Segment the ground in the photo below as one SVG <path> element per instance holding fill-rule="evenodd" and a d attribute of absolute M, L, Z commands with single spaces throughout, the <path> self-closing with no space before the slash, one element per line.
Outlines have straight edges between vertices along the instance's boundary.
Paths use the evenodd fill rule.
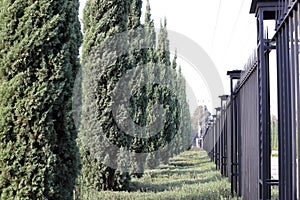
<path fill-rule="evenodd" d="M 98 200 L 160 200 L 173 200 L 177 199 L 192 200 L 192 199 L 203 200 L 237 199 L 236 197 L 231 199 L 230 188 L 230 184 L 227 178 L 222 177 L 219 172 L 215 170 L 215 166 L 207 156 L 206 152 L 195 149 L 182 153 L 182 154 L 171 159 L 169 165 L 161 165 L 158 169 L 145 171 L 145 175 L 139 179 L 133 179 L 131 185 L 131 192 L 113 192 L 109 191 L 103 192 L 89 191 L 84 195 L 84 199 Z"/>

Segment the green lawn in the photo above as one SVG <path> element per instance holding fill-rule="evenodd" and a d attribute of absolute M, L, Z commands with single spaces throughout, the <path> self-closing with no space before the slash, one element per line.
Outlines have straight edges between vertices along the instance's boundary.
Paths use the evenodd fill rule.
<path fill-rule="evenodd" d="M 226 178 L 222 177 L 219 172 L 215 170 L 215 165 L 210 160 L 204 151 L 192 150 L 183 153 L 175 158 L 171 159 L 169 165 L 161 165 L 158 169 L 152 170 L 146 170 L 145 175 L 139 179 L 133 179 L 131 185 L 131 192 L 112 192 L 108 191 L 104 192 L 85 191 L 84 197 L 79 199 L 85 199 L 95 200 L 99 199 L 108 200 L 157 200 L 161 199 L 166 200 L 185 199 L 183 200 L 197 199 L 210 200 L 230 199 L 230 185 Z M 237 199 L 236 197 L 231 199 Z"/>

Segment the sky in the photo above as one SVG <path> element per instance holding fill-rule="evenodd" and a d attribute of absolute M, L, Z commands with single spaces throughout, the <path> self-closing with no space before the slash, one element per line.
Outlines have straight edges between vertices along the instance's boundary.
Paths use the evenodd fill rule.
<path fill-rule="evenodd" d="M 221 79 L 225 95 L 230 93 L 229 77 L 226 74 L 227 71 L 237 69 L 243 69 L 245 64 L 252 53 L 256 46 L 256 19 L 254 14 L 249 14 L 251 0 L 212 0 L 208 1 L 198 0 L 150 0 L 151 12 L 156 27 L 159 28 L 161 20 L 165 17 L 167 18 L 167 26 L 168 30 L 176 32 L 183 35 L 202 48 L 213 63 Z M 198 105 L 203 104 L 207 105 L 210 111 L 213 112 L 216 106 L 212 101 L 212 86 L 208 84 L 201 73 L 194 70 L 196 66 L 192 66 L 191 61 L 180 58 L 179 62 L 182 66 L 182 70 L 192 94 L 195 100 L 194 104 Z M 80 0 L 81 8 L 81 12 L 85 2 L 85 0 Z M 145 1 L 142 9 L 145 10 Z M 178 49 L 178 54 L 181 54 L 180 49 Z"/>

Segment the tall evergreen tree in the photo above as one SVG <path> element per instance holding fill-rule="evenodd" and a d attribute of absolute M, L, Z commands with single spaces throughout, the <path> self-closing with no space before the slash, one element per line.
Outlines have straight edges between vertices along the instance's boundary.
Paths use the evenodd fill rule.
<path fill-rule="evenodd" d="M 154 112 L 154 108 L 159 102 L 160 95 L 158 86 L 157 85 L 160 81 L 160 68 L 157 63 L 156 38 L 156 34 L 155 30 L 154 23 L 151 17 L 151 9 L 150 5 L 149 0 L 147 0 L 145 16 L 144 22 L 145 36 L 145 45 L 147 48 L 147 69 L 148 77 L 147 92 L 148 102 L 146 110 L 147 118 L 147 137 L 150 138 L 154 132 L 158 130 L 154 123 L 159 120 L 159 116 L 155 115 L 158 114 Z M 153 169 L 159 165 L 160 161 L 160 152 L 153 143 L 147 143 L 148 153 L 146 163 L 146 167 Z"/>
<path fill-rule="evenodd" d="M 158 37 L 158 48 L 157 46 L 158 63 L 161 69 L 161 85 L 162 101 L 164 105 L 165 111 L 165 115 L 167 120 L 165 120 L 165 125 L 163 133 L 162 133 L 167 142 L 171 142 L 177 132 L 177 127 L 178 129 L 180 119 L 179 118 L 179 112 L 176 108 L 180 106 L 178 97 L 177 96 L 177 92 L 175 89 L 175 80 L 172 72 L 172 68 L 170 58 L 169 42 L 167 28 L 167 22 L 165 17 L 164 24 L 161 23 L 160 31 Z M 171 145 L 166 145 L 168 146 L 161 151 L 161 159 L 163 163 L 168 163 L 170 157 L 172 156 Z"/>
<path fill-rule="evenodd" d="M 86 180 L 85 184 L 98 190 L 112 189 L 117 190 L 126 188 L 129 177 L 127 173 L 121 173 L 115 170 L 124 166 L 122 162 L 118 162 L 118 156 L 126 157 L 124 151 L 120 152 L 117 147 L 123 146 L 128 148 L 128 141 L 118 126 L 117 121 L 122 121 L 122 116 L 114 116 L 113 113 L 114 96 L 113 91 L 117 86 L 119 80 L 129 67 L 127 56 L 123 54 L 122 50 L 127 49 L 128 45 L 126 38 L 119 35 L 127 31 L 128 21 L 131 1 L 115 0 L 116 1 L 100 0 L 88 0 L 84 10 L 84 39 L 82 60 L 83 64 L 83 97 L 82 118 L 80 130 L 80 135 L 83 146 L 82 155 L 83 169 L 82 171 L 83 177 L 90 177 L 96 175 L 100 176 L 92 180 Z M 91 169 L 99 170 L 96 172 Z M 98 165 L 95 169 L 94 165 Z"/>
<path fill-rule="evenodd" d="M 180 106 L 182 103 L 182 99 L 180 96 L 180 91 L 178 86 L 177 71 L 177 51 L 175 51 L 175 54 L 171 64 L 172 68 L 171 72 L 172 82 L 172 91 L 175 91 L 177 100 L 180 102 Z M 171 147 L 171 156 L 175 155 L 173 154 L 177 155 L 181 152 L 180 149 L 180 144 L 182 140 L 182 136 L 181 131 L 179 126 L 179 129 L 174 131 L 178 131 L 177 132 L 174 139 L 172 140 Z M 180 123 L 181 125 L 182 121 L 182 114 L 181 116 L 182 107 L 174 106 L 173 109 L 173 119 L 176 119 L 177 115 L 179 115 Z M 176 100 L 175 98 L 174 100 Z"/>
<path fill-rule="evenodd" d="M 72 104 L 72 90 L 76 74 L 79 67 L 78 52 L 81 40 L 80 24 L 78 18 L 78 11 L 79 5 L 78 0 L 68 1 L 59 0 L 53 1 L 31 1 L 19 0 L 17 1 L 0 1 L 0 26 L 0 94 L 1 98 L 0 105 L 0 199 L 72 199 L 76 176 L 79 170 L 79 156 L 76 141 L 77 134 L 71 114 Z"/>
<path fill-rule="evenodd" d="M 182 74 L 181 70 L 181 66 L 179 66 L 178 76 L 179 86 L 179 96 L 181 104 L 181 114 L 180 112 L 181 118 L 180 116 L 181 121 L 179 131 L 182 138 L 180 146 L 180 150 L 181 152 L 187 150 L 192 145 L 191 141 L 192 143 L 193 136 L 191 128 L 191 120 L 189 108 L 188 103 L 186 97 L 186 82 Z"/>
<path fill-rule="evenodd" d="M 155 51 L 156 45 L 156 35 L 154 23 L 153 19 L 151 17 L 151 9 L 150 5 L 149 0 L 147 0 L 146 3 L 146 9 L 144 19 L 145 40 L 145 43 L 148 51 L 147 52 L 147 63 L 156 63 L 157 59 L 156 50 Z M 159 74 L 155 74 L 153 75 L 157 75 Z"/>
<path fill-rule="evenodd" d="M 135 126 L 141 127 L 133 133 L 134 137 L 130 148 L 131 150 L 131 168 L 130 170 L 132 175 L 139 177 L 143 176 L 145 160 L 146 158 L 144 152 L 148 151 L 147 150 L 147 145 L 146 140 L 141 139 L 146 137 L 146 129 L 145 129 L 147 120 L 146 109 L 148 101 L 147 96 L 146 86 L 148 75 L 145 67 L 147 60 L 147 52 L 145 48 L 142 47 L 145 45 L 145 31 L 142 26 L 140 22 L 142 4 L 142 0 L 133 0 L 131 5 L 129 19 L 128 28 L 129 42 L 130 46 L 129 59 L 130 68 L 134 71 L 132 79 L 130 84 L 131 94 L 132 92 L 131 101 L 131 105 L 132 119 L 134 122 Z"/>
<path fill-rule="evenodd" d="M 180 107 L 176 107 L 173 113 L 175 115 L 174 118 L 178 113 L 179 115 L 180 122 L 178 128 L 177 133 L 171 143 L 170 146 L 171 157 L 180 153 L 186 150 L 190 147 L 192 139 L 190 116 L 190 115 L 188 103 L 186 97 L 186 85 L 184 77 L 182 75 L 181 70 L 181 66 L 179 66 L 179 71 L 175 74 L 174 74 L 176 78 L 175 79 L 176 81 L 175 86 L 177 93 L 177 97 L 180 102 Z M 176 64 L 177 55 L 175 51 L 175 55 L 172 63 L 172 67 L 175 71 L 177 67 L 177 62 Z"/>
<path fill-rule="evenodd" d="M 164 19 L 164 23 L 160 22 L 160 31 L 158 37 L 158 45 L 157 49 L 158 59 L 159 64 L 161 65 L 162 73 L 161 72 L 162 79 L 165 79 L 165 81 L 171 81 L 170 72 L 170 65 L 171 67 L 170 57 L 169 42 L 167 28 L 167 21 L 165 17 Z"/>
<path fill-rule="evenodd" d="M 142 12 L 142 4 L 143 4 L 142 0 L 131 0 L 130 10 L 128 20 L 128 30 L 133 30 L 139 28 L 140 28 L 141 25 L 140 20 Z"/>

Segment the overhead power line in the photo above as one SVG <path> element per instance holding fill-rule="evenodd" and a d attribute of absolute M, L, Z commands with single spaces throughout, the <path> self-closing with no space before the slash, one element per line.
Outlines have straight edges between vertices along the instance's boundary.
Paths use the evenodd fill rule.
<path fill-rule="evenodd" d="M 212 49 L 214 45 L 215 36 L 218 24 L 219 16 L 221 8 L 221 0 L 219 0 L 219 4 L 217 14 L 216 22 L 214 28 L 212 42 Z"/>
<path fill-rule="evenodd" d="M 236 27 L 241 14 L 242 9 L 245 2 L 245 0 L 243 0 L 240 6 L 238 14 L 235 20 L 235 22 L 233 28 L 231 32 L 229 41 L 227 46 L 226 48 L 227 50 L 230 45 L 232 41 L 233 36 L 236 30 Z"/>

